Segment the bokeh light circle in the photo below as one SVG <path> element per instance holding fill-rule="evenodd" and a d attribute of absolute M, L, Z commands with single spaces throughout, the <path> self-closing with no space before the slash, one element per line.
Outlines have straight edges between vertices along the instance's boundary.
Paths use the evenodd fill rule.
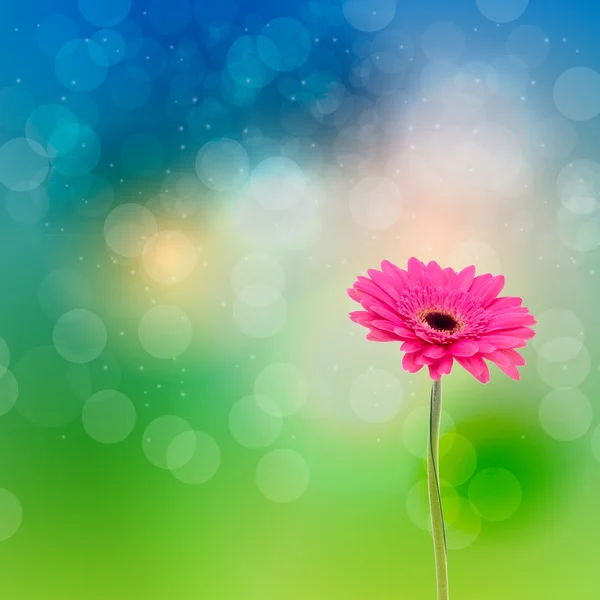
<path fill-rule="evenodd" d="M 420 529 L 431 532 L 432 528 L 429 506 L 428 491 L 428 485 L 427 480 L 423 479 L 412 486 L 408 492 L 406 498 L 406 505 L 407 513 L 412 522 Z M 450 525 L 455 521 L 459 513 L 461 504 L 459 495 L 453 486 L 442 478 L 440 481 L 440 494 L 443 506 L 445 524 Z"/>
<path fill-rule="evenodd" d="M 446 542 L 449 549 L 457 550 L 467 548 L 475 542 L 481 530 L 481 518 L 471 502 L 467 498 L 460 497 L 459 512 L 453 523 L 446 528 Z"/>
<path fill-rule="evenodd" d="M 566 387 L 553 390 L 542 399 L 539 409 L 539 418 L 541 426 L 550 437 L 560 441 L 572 441 L 580 438 L 587 433 L 591 425 L 593 416 L 593 408 L 591 402 L 582 392 L 575 388 Z"/>
<path fill-rule="evenodd" d="M 248 303 L 240 297 L 236 297 L 233 307 L 233 315 L 235 323 L 242 332 L 250 337 L 257 338 L 267 338 L 275 335 L 284 327 L 287 317 L 287 305 L 282 296 L 278 294 L 275 288 L 261 291 L 261 303 L 258 307 Z M 274 298 L 268 304 L 266 298 Z"/>
<path fill-rule="evenodd" d="M 147 241 L 157 230 L 157 223 L 155 217 L 148 209 L 141 205 L 133 203 L 127 203 L 118 206 L 109 213 L 104 224 L 104 235 L 107 244 L 112 251 L 122 256 L 131 258 L 140 254 Z"/>
<path fill-rule="evenodd" d="M 364 178 L 351 189 L 349 197 L 349 205 L 351 215 L 357 224 L 367 229 L 374 230 L 382 230 L 390 227 L 398 221 L 402 211 L 402 193 L 392 180 L 384 177 L 370 176 Z"/>
<path fill-rule="evenodd" d="M 190 238 L 182 232 L 174 230 L 160 231 L 149 238 L 145 244 L 142 253 L 143 266 L 150 277 L 161 284 L 173 285 L 184 281 L 193 271 L 197 262 L 197 250 Z"/>
<path fill-rule="evenodd" d="M 442 21 L 444 22 L 435 22 L 428 27 L 423 34 L 422 39 L 423 50 L 427 58 L 432 61 L 439 60 L 456 61 L 460 59 L 464 52 L 466 44 L 466 39 L 463 30 L 456 23 Z"/>
<path fill-rule="evenodd" d="M 560 116 L 556 116 L 542 120 L 534 129 L 533 134 L 537 150 L 543 157 L 552 159 L 557 158 L 563 158 L 570 155 L 574 149 L 577 143 L 577 133 L 570 121 Z"/>
<path fill-rule="evenodd" d="M 25 126 L 26 136 L 32 148 L 42 156 L 52 159 L 67 153 L 75 147 L 79 136 L 79 121 L 73 112 L 65 106 L 58 104 L 44 104 L 35 108 L 28 117 Z"/>
<path fill-rule="evenodd" d="M 454 433 L 450 433 L 441 437 L 439 442 L 440 464 L 439 468 L 445 479 L 454 486 L 458 486 L 467 482 L 471 477 L 475 471 L 477 463 L 477 453 L 472 443 L 466 437 Z"/>
<path fill-rule="evenodd" d="M 99 162 L 101 154 L 101 146 L 100 141 L 96 133 L 89 127 L 83 123 L 78 125 L 73 124 L 66 127 L 74 133 L 68 135 L 74 140 L 73 146 L 67 151 L 59 155 L 52 161 L 55 169 L 62 174 L 71 177 L 81 177 L 91 172 Z M 61 129 L 59 134 L 64 133 Z"/>
<path fill-rule="evenodd" d="M 7 370 L 10 364 L 10 359 L 11 355 L 9 346 L 4 338 L 0 337 L 0 376 Z"/>
<path fill-rule="evenodd" d="M 46 215 L 50 207 L 50 199 L 46 190 L 42 185 L 33 190 L 28 192 L 22 192 L 8 191 L 5 195 L 5 207 L 8 214 L 15 222 L 24 225 L 33 225 L 39 223 Z"/>
<path fill-rule="evenodd" d="M 69 41 L 58 51 L 55 57 L 55 73 L 60 83 L 69 90 L 79 92 L 89 92 L 99 87 L 105 80 L 110 62 L 102 46 L 91 39 L 78 38 Z"/>
<path fill-rule="evenodd" d="M 561 114 L 574 121 L 585 121 L 593 118 L 600 114 L 600 73 L 588 67 L 572 67 L 561 74 L 555 82 L 553 93 L 554 103 Z"/>
<path fill-rule="evenodd" d="M 422 459 L 426 459 L 428 448 L 427 442 L 429 427 L 429 408 L 425 406 L 419 406 L 409 413 L 405 419 L 402 427 L 402 439 L 407 449 L 416 457 Z M 441 439 L 445 439 L 444 444 L 440 446 L 440 456 L 451 449 L 451 442 L 455 435 L 455 422 L 445 409 L 441 418 L 440 431 Z"/>
<path fill-rule="evenodd" d="M 201 431 L 194 430 L 181 432 L 172 439 L 168 446 L 166 456 L 167 467 L 175 478 L 188 485 L 197 485 L 205 483 L 212 479 L 218 470 L 221 460 L 221 451 L 216 441 L 209 435 Z"/>
<path fill-rule="evenodd" d="M 4 87 L 0 91 L 0 127 L 8 130 L 15 131 L 21 130 L 30 114 L 35 109 L 35 102 L 30 92 L 25 88 L 21 86 Z"/>
<path fill-rule="evenodd" d="M 249 160 L 248 155 L 242 145 L 229 138 L 218 138 L 206 143 L 199 151 L 196 160 L 195 166 L 198 177 L 203 184 L 210 189 L 219 192 L 231 192 L 240 188 L 247 179 L 249 170 Z"/>
<path fill-rule="evenodd" d="M 26 192 L 34 190 L 45 180 L 49 170 L 48 160 L 43 156 L 44 152 L 42 147 L 38 144 L 25 138 L 15 138 L 7 141 L 0 148 L 0 182 L 9 189 L 18 192 Z"/>
<path fill-rule="evenodd" d="M 583 383 L 591 372 L 591 358 L 587 348 L 582 347 L 580 351 L 572 358 L 559 361 L 554 360 L 550 361 L 539 355 L 536 362 L 536 367 L 541 379 L 548 385 L 555 388 L 562 387 L 576 387 Z M 575 347 L 574 343 L 571 347 Z"/>
<path fill-rule="evenodd" d="M 136 410 L 134 405 L 128 397 L 119 391 L 110 389 L 99 391 L 91 396 L 83 406 L 82 419 L 84 429 L 92 439 L 104 444 L 114 444 L 122 441 L 130 435 L 134 428 L 136 420 Z"/>
<path fill-rule="evenodd" d="M 93 297 L 91 286 L 85 276 L 77 271 L 69 269 L 57 269 L 50 272 L 41 283 L 38 292 L 38 300 L 43 312 L 51 318 L 57 318 L 61 315 L 75 309 L 81 308 L 86 309 L 91 306 Z"/>
<path fill-rule="evenodd" d="M 503 468 L 486 468 L 476 474 L 469 484 L 468 497 L 477 510 L 482 519 L 489 521 L 502 521 L 508 519 L 514 515 L 520 507 L 522 499 L 522 490 L 520 482 L 511 472 Z"/>
<path fill-rule="evenodd" d="M 514 29 L 509 35 L 506 44 L 506 48 L 507 54 L 515 56 L 521 60 L 530 68 L 535 68 L 540 66 L 546 59 L 550 52 L 550 46 L 547 35 L 540 27 L 532 25 L 523 25 Z"/>
<path fill-rule="evenodd" d="M 288 503 L 299 499 L 307 490 L 310 480 L 310 469 L 306 461 L 298 452 L 288 449 L 277 449 L 268 453 L 261 458 L 256 468 L 256 483 L 260 491 L 267 499 L 277 503 Z"/>
<path fill-rule="evenodd" d="M 132 0 L 103 0 L 100 2 L 97 0 L 78 0 L 79 9 L 83 17 L 89 22 L 99 27 L 112 27 L 122 22 L 127 16 L 131 10 Z"/>
<path fill-rule="evenodd" d="M 254 390 L 259 404 L 264 411 L 275 416 L 281 415 L 289 416 L 298 412 L 306 402 L 308 393 L 308 381 L 300 369 L 292 364 L 280 362 L 274 362 L 263 369 L 257 376 L 254 382 Z"/>
<path fill-rule="evenodd" d="M 62 315 L 55 324 L 53 332 L 53 342 L 59 354 L 69 362 L 78 363 L 86 363 L 98 357 L 105 348 L 107 341 L 107 331 L 104 322 L 94 313 L 86 309 L 74 309 Z"/>
<path fill-rule="evenodd" d="M 300 202 L 307 192 L 307 185 L 303 172 L 293 160 L 283 157 L 271 157 L 262 161 L 253 171 L 250 180 L 250 190 L 256 201 L 267 209 L 278 210 L 288 209 Z"/>
<path fill-rule="evenodd" d="M 307 29 L 298 21 L 291 18 L 284 17 L 272 20 L 263 27 L 257 39 L 257 51 L 262 61 L 273 70 L 286 71 L 292 71 L 302 66 L 309 57 L 311 50 L 311 38 Z"/>
<path fill-rule="evenodd" d="M 531 343 L 535 349 L 546 361 L 559 363 L 575 358 L 582 349 L 584 342 L 584 326 L 580 319 L 572 312 L 564 308 L 556 307 L 544 311 L 536 316 L 536 334 Z"/>
<path fill-rule="evenodd" d="M 382 423 L 390 421 L 398 415 L 403 405 L 404 400 L 402 384 L 395 375 L 385 370 L 371 368 L 359 375 L 352 383 L 350 387 L 350 405 L 355 414 L 362 420 L 371 423 Z"/>
<path fill-rule="evenodd" d="M 234 292 L 244 303 L 255 307 L 268 305 L 276 302 L 285 286 L 285 272 L 280 263 L 273 256 L 262 253 L 254 253 L 244 257 L 237 262 L 232 272 L 231 282 Z"/>
<path fill-rule="evenodd" d="M 118 63 L 124 59 L 126 55 L 126 43 L 122 35 L 117 31 L 109 29 L 103 29 L 96 32 L 91 39 L 97 43 L 103 50 L 110 66 L 112 66 Z"/>
<path fill-rule="evenodd" d="M 342 7 L 343 15 L 351 26 L 360 31 L 369 33 L 381 30 L 391 23 L 396 13 L 397 0 L 342 0 Z"/>
<path fill-rule="evenodd" d="M 595 428 L 591 437 L 591 443 L 593 456 L 595 457 L 598 462 L 600 462 L 600 425 L 597 425 Z"/>
<path fill-rule="evenodd" d="M 80 399 L 75 396 L 69 386 L 67 375 L 69 363 L 62 358 L 53 346 L 37 347 L 29 351 L 18 361 L 13 370 L 19 385 L 19 394 L 15 409 L 23 417 L 36 425 L 44 427 L 56 427 L 63 426 L 71 422 L 81 414 L 82 404 Z"/>
<path fill-rule="evenodd" d="M 139 341 L 144 350 L 156 358 L 165 359 L 172 359 L 183 353 L 190 345 L 192 338 L 192 324 L 186 313 L 179 306 L 159 305 L 151 308 L 144 314 L 139 323 L 138 332 Z"/>
<path fill-rule="evenodd" d="M 556 191 L 563 205 L 575 214 L 586 215 L 593 214 L 600 205 L 598 201 L 600 194 L 600 164 L 592 160 L 586 159 L 579 159 L 569 163 L 561 169 L 556 181 Z"/>
<path fill-rule="evenodd" d="M 477 272 L 484 273 L 499 273 L 501 269 L 500 260 L 496 251 L 490 245 L 483 241 L 476 239 L 471 239 L 457 244 L 451 252 L 448 258 L 448 263 L 457 265 L 472 264 L 476 266 Z"/>
<path fill-rule="evenodd" d="M 17 380 L 13 373 L 6 368 L 3 364 L 0 368 L 0 416 L 4 415 L 10 411 L 17 401 L 19 388 Z"/>
<path fill-rule="evenodd" d="M 248 448 L 261 448 L 271 445 L 279 436 L 282 429 L 283 420 L 278 405 L 268 397 L 260 397 L 256 395 L 250 395 L 239 400 L 232 408 L 229 414 L 229 429 L 234 439 L 241 445 Z"/>
<path fill-rule="evenodd" d="M 264 36 L 244 35 L 236 40 L 232 45 L 227 55 L 227 71 L 231 78 L 240 86 L 244 88 L 261 89 L 270 83 L 275 77 L 280 68 L 274 69 L 264 62 L 260 55 L 269 56 L 269 61 L 272 63 L 280 58 L 277 46 L 268 38 Z M 261 47 L 259 51 L 259 42 Z"/>
<path fill-rule="evenodd" d="M 16 534 L 20 527 L 22 522 L 23 512 L 22 505 L 16 496 L 10 491 L 0 487 L 0 541 L 4 541 L 10 538 Z"/>
<path fill-rule="evenodd" d="M 192 428 L 188 422 L 181 418 L 173 415 L 165 415 L 155 419 L 145 428 L 142 438 L 142 446 L 144 454 L 151 464 L 159 468 L 167 470 L 169 466 L 167 458 L 170 445 L 181 434 L 187 432 L 192 432 Z M 175 467 L 182 466 L 183 462 L 179 464 L 175 456 L 176 452 L 172 450 L 171 459 L 171 464 Z M 191 457 L 191 452 L 187 458 Z"/>
<path fill-rule="evenodd" d="M 492 21 L 498 23 L 506 23 L 517 19 L 524 13 L 528 6 L 530 0 L 476 0 L 477 6 L 483 16 Z"/>

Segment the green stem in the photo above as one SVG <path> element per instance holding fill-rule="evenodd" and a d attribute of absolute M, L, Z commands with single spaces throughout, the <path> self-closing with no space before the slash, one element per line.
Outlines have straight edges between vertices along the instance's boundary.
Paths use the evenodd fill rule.
<path fill-rule="evenodd" d="M 431 393 L 429 444 L 427 465 L 428 483 L 428 490 L 432 527 L 432 532 L 436 567 L 437 593 L 438 600 L 449 600 L 445 529 L 441 498 L 438 467 L 439 449 L 439 438 L 442 407 L 442 393 L 441 380 L 433 381 Z"/>

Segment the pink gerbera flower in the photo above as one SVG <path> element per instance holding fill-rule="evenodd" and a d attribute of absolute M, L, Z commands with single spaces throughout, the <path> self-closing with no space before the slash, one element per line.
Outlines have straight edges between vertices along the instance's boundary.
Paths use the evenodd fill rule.
<path fill-rule="evenodd" d="M 400 342 L 404 355 L 401 366 L 412 374 L 427 365 L 431 379 L 436 380 L 450 373 L 455 360 L 480 382 L 487 383 L 491 378 L 486 361 L 494 362 L 509 378 L 520 379 L 517 367 L 525 365 L 525 360 L 515 349 L 526 346 L 526 341 L 535 335 L 530 326 L 536 322 L 519 297 L 497 297 L 504 285 L 504 276 L 487 274 L 475 276 L 475 266 L 468 266 L 458 273 L 451 268 L 442 268 L 433 260 L 426 265 L 415 258 L 410 258 L 406 271 L 387 261 L 382 261 L 381 270 L 368 270 L 369 277 L 359 277 L 347 293 L 366 310 L 350 313 L 351 320 L 370 329 L 366 339 L 383 342 Z"/>

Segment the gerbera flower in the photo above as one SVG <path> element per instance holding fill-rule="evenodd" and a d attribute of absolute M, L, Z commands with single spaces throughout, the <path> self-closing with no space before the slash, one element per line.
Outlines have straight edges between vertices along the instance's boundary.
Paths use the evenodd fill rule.
<path fill-rule="evenodd" d="M 520 379 L 517 367 L 525 365 L 525 361 L 516 349 L 526 346 L 526 341 L 535 335 L 530 326 L 536 322 L 519 297 L 497 297 L 504 287 L 504 276 L 487 274 L 476 276 L 474 266 L 467 267 L 458 273 L 451 268 L 442 268 L 433 260 L 426 265 L 415 258 L 410 258 L 406 271 L 387 261 L 382 262 L 381 271 L 373 269 L 368 271 L 369 278 L 360 276 L 348 292 L 351 298 L 362 305 L 365 310 L 350 313 L 351 319 L 369 329 L 367 339 L 383 342 L 399 342 L 403 354 L 402 367 L 412 374 L 427 365 L 431 379 L 439 380 L 441 376 L 450 373 L 455 360 L 480 382 L 487 383 L 491 378 L 486 360 L 494 363 L 512 379 Z"/>

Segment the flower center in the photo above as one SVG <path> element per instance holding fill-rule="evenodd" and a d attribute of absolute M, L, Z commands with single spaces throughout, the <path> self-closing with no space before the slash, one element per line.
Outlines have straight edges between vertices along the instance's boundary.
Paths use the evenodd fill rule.
<path fill-rule="evenodd" d="M 425 320 L 428 325 L 432 328 L 439 331 L 446 331 L 451 332 L 456 328 L 458 324 L 456 320 L 450 315 L 439 312 L 431 312 L 425 316 Z"/>

